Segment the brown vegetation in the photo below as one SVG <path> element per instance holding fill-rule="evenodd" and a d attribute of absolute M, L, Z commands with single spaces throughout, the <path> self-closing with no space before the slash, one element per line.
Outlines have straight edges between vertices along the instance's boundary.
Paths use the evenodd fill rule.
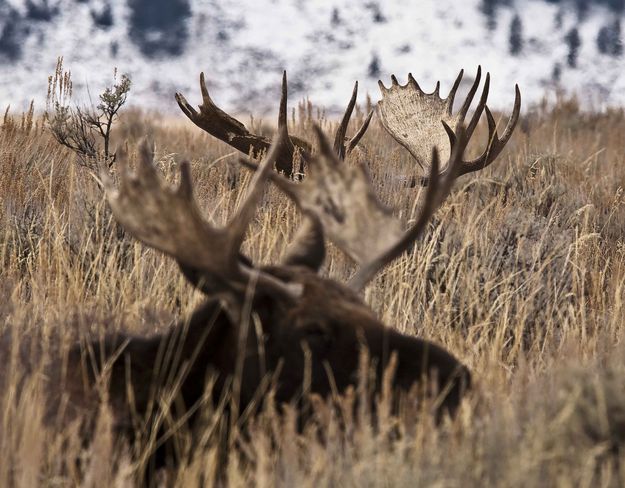
<path fill-rule="evenodd" d="M 286 486 L 360 485 L 535 486 L 559 484 L 620 486 L 625 478 L 621 464 L 625 408 L 620 379 L 625 371 L 622 342 L 625 208 L 621 188 L 624 177 L 621 135 L 625 125 L 623 113 L 583 114 L 571 103 L 562 103 L 553 110 L 537 109 L 527 115 L 497 164 L 480 173 L 462 177 L 420 243 L 386 269 L 365 289 L 365 300 L 385 322 L 403 333 L 427 338 L 443 345 L 472 369 L 476 386 L 456 417 L 436 427 L 430 418 L 403 407 L 395 417 L 384 389 L 377 399 L 377 422 L 371 426 L 367 401 L 354 411 L 352 405 L 365 392 L 366 371 L 356 389 L 336 401 L 340 408 L 313 397 L 309 409 L 317 422 L 299 430 L 294 409 L 286 407 L 279 416 L 269 398 L 231 439 L 226 471 L 231 485 Z M 3 383 L 1 400 L 0 446 L 6 455 L 0 466 L 0 485 L 52 484 L 105 486 L 129 484 L 159 439 L 137 436 L 133 445 L 120 448 L 115 444 L 112 410 L 103 405 L 92 426 L 98 433 L 90 446 L 81 445 L 79 431 L 44 426 L 44 396 L 50 358 L 66 357 L 71 345 L 115 333 L 147 336 L 176 330 L 171 324 L 190 316 L 202 296 L 186 283 L 173 263 L 125 237 L 113 221 L 93 176 L 72 164 L 72 154 L 58 146 L 36 123 L 11 123 L 8 115 L 0 132 L 0 234 Z M 231 150 L 183 121 L 130 112 L 123 116 L 116 138 L 129 140 L 131 149 L 147 131 L 154 136 L 158 166 L 168 179 L 174 179 L 178 160 L 190 158 L 199 204 L 217 222 L 227 222 L 245 193 L 250 176 L 225 157 Z M 374 121 L 359 148 L 348 157 L 367 162 L 378 195 L 408 222 L 419 212 L 416 196 L 425 192 L 404 183 L 416 174 L 414 162 Z M 242 250 L 256 262 L 277 263 L 300 222 L 292 202 L 274 188 L 267 190 Z M 207 435 L 198 441 L 168 417 L 160 418 L 168 433 L 176 432 L 176 449 L 187 456 L 175 482 L 189 487 L 211 477 L 220 461 L 214 433 L 221 429 L 219 404 L 205 403 L 200 413 Z M 321 273 L 343 282 L 354 272 L 352 263 L 331 247 Z M 304 140 L 312 140 L 312 115 L 304 110 L 289 130 Z M 356 108 L 354 128 L 362 124 L 366 115 Z M 320 120 L 327 133 L 335 122 Z M 83 356 L 96 357 L 103 352 L 96 348 Z"/>

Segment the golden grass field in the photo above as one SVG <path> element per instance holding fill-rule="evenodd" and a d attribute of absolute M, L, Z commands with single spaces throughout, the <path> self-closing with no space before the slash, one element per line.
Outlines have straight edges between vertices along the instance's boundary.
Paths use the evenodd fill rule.
<path fill-rule="evenodd" d="M 476 383 L 457 416 L 435 428 L 431 419 L 405 410 L 397 420 L 383 415 L 374 429 L 363 411 L 341 428 L 331 410 L 319 404 L 316 425 L 298 432 L 292 412 L 279 417 L 270 403 L 232 445 L 226 470 L 230 486 L 382 486 L 386 487 L 625 486 L 625 197 L 625 112 L 621 109 L 599 114 L 581 112 L 574 101 L 562 101 L 553 108 L 525 108 L 515 135 L 497 161 L 484 171 L 461 177 L 417 246 L 382 272 L 365 292 L 365 300 L 390 327 L 439 342 L 471 368 Z M 8 114 L 0 127 L 0 486 L 133 486 L 136 468 L 126 449 L 113 440 L 107 408 L 101 409 L 94 443 L 83 447 L 75 430 L 53 431 L 42 422 L 47 359 L 61 359 L 68 347 L 83 337 L 96 338 L 120 330 L 143 335 L 158 333 L 189 312 L 203 297 L 187 284 L 173 261 L 120 234 L 93 176 L 47 133 L 40 118 Z M 114 134 L 116 141 L 127 140 L 132 152 L 145 133 L 154 137 L 159 168 L 174 179 L 177 161 L 191 158 L 197 196 L 207 216 L 222 224 L 233 213 L 250 175 L 236 167 L 231 148 L 204 133 L 184 118 L 129 110 L 123 113 Z M 406 187 L 400 176 L 419 172 L 408 155 L 374 120 L 359 149 L 348 159 L 366 161 L 381 199 L 407 222 L 417 214 L 422 190 Z M 258 263 L 276 263 L 300 220 L 291 202 L 273 187 L 268 190 L 246 243 L 246 252 Z M 199 486 L 217 467 L 216 445 L 195 450 L 176 475 L 175 486 Z M 304 107 L 291 120 L 290 133 L 312 140 L 311 122 L 318 119 L 328 132 L 336 122 Z M 323 273 L 344 282 L 354 267 L 336 248 L 330 248 Z M 483 142 L 473 141 L 472 152 L 478 152 Z M 355 117 L 353 128 L 362 120 L 364 110 Z"/>

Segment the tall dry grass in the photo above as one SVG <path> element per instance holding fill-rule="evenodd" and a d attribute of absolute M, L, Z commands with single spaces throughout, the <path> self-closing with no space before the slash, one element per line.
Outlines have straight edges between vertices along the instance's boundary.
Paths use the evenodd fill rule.
<path fill-rule="evenodd" d="M 366 411 L 340 426 L 334 409 L 317 400 L 315 424 L 299 432 L 293 410 L 277 416 L 271 401 L 230 448 L 227 471 L 231 486 L 625 486 L 625 351 L 624 347 L 625 201 L 624 111 L 617 110 L 603 114 L 580 113 L 574 102 L 562 102 L 553 109 L 537 108 L 527 113 L 499 161 L 480 173 L 462 177 L 420 243 L 381 273 L 365 292 L 365 300 L 391 328 L 440 342 L 473 370 L 476 386 L 455 419 L 435 428 L 429 418 L 405 410 L 397 420 L 384 415 L 375 429 L 368 423 Z M 33 114 L 14 118 L 7 114 L 0 129 L 0 447 L 0 486 L 126 486 L 135 483 L 137 462 L 113 439 L 106 405 L 101 408 L 94 443 L 83 446 L 76 430 L 55 431 L 43 423 L 47 360 L 59 360 L 76 341 L 122 330 L 138 334 L 159 333 L 193 309 L 202 297 L 187 284 L 171 261 L 126 237 L 112 219 L 93 176 L 73 163 L 73 155 L 56 145 Z M 235 207 L 250 176 L 235 166 L 229 147 L 212 139 L 185 120 L 132 111 L 125 113 L 114 136 L 133 147 L 147 133 L 155 139 L 160 169 L 171 179 L 181 158 L 191 158 L 198 197 L 207 215 L 222 224 Z M 378 194 L 407 222 L 418 213 L 420 190 L 406 187 L 404 178 L 418 171 L 406 153 L 374 123 L 353 158 L 368 163 Z M 292 204 L 274 188 L 268 190 L 245 245 L 255 262 L 277 262 L 300 220 Z M 220 457 L 210 440 L 191 454 L 174 481 L 179 486 L 198 486 L 213 475 Z M 322 273 L 345 281 L 354 266 L 332 246 Z M 311 125 L 315 113 L 303 105 L 291 122 L 291 132 L 312 140 Z M 346 415 L 354 393 L 342 400 Z M 321 116 L 325 129 L 336 123 Z"/>

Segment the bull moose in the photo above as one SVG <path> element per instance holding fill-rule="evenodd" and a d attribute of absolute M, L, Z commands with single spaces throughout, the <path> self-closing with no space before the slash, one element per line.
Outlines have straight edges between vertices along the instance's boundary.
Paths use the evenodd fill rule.
<path fill-rule="evenodd" d="M 57 419 L 90 418 L 105 397 L 114 418 L 114 432 L 131 442 L 141 429 L 162 439 L 148 458 L 152 470 L 177 461 L 164 425 L 198 428 L 199 406 L 204 400 L 218 405 L 227 394 L 237 399 L 223 410 L 233 418 L 252 407 L 271 388 L 277 404 L 293 402 L 308 392 L 325 397 L 357 384 L 360 356 L 366 348 L 380 378 L 392 359 L 394 366 L 393 386 L 402 391 L 426 382 L 439 397 L 437 415 L 453 414 L 471 383 L 471 372 L 449 352 L 432 342 L 400 333 L 381 322 L 358 294 L 380 270 L 411 247 L 424 232 L 433 213 L 449 193 L 458 175 L 481 169 L 494 161 L 509 139 L 519 117 L 520 99 L 518 88 L 513 112 L 501 139 L 487 105 L 488 76 L 478 105 L 465 128 L 465 117 L 480 82 L 480 72 L 458 114 L 451 113 L 454 97 L 462 78 L 462 71 L 446 100 L 437 93 L 425 94 L 410 75 L 407 86 L 400 86 L 394 76 L 391 89 L 380 83 L 383 97 L 377 108 L 383 127 L 430 172 L 418 181 L 428 188 L 417 221 L 407 229 L 376 197 L 364 166 L 343 161 L 367 129 L 372 113 L 351 140 L 344 137 L 356 96 L 356 88 L 332 146 L 319 127 L 315 127 L 317 151 L 312 155 L 310 142 L 288 136 L 286 124 L 286 76 L 284 80 L 278 132 L 272 142 L 255 135 L 213 104 L 201 76 L 203 103 L 198 113 L 181 95 L 175 95 L 183 111 L 197 125 L 246 153 L 265 153 L 262 163 L 242 156 L 241 163 L 255 172 L 243 202 L 227 225 L 219 229 L 204 219 L 194 197 L 189 162 L 180 163 L 180 182 L 175 189 L 158 176 L 150 143 L 142 142 L 135 171 L 131 171 L 125 149 L 117 152 L 117 178 L 102 170 L 102 181 L 112 213 L 129 235 L 175 259 L 185 277 L 207 296 L 205 302 L 168 332 L 150 338 L 120 335 L 71 349 L 59 379 L 64 387 L 51 403 L 49 416 Z M 303 216 L 301 226 L 280 265 L 257 265 L 241 252 L 241 244 L 269 180 L 293 200 Z M 346 285 L 318 274 L 325 257 L 325 239 L 329 240 L 354 260 L 359 267 Z M 489 124 L 489 142 L 483 155 L 472 161 L 463 160 L 465 149 L 484 110 Z M 296 151 L 308 164 L 305 180 L 297 182 L 272 170 L 273 166 L 288 167 Z M 170 398 L 166 421 L 156 422 L 165 396 Z M 85 420 L 82 428 L 88 436 L 94 426 Z"/>

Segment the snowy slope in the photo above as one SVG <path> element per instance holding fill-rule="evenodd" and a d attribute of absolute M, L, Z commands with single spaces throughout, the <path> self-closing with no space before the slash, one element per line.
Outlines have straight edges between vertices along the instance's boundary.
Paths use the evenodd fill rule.
<path fill-rule="evenodd" d="M 32 98 L 40 109 L 44 106 L 48 75 L 53 71 L 57 56 L 64 55 L 65 67 L 72 70 L 75 94 L 85 96 L 87 86 L 93 97 L 110 80 L 114 66 L 132 78 L 131 103 L 172 113 L 178 111 L 172 94 L 179 90 L 193 103 L 199 102 L 198 73 L 205 70 L 213 99 L 225 109 L 240 112 L 276 111 L 281 70 L 288 69 L 292 104 L 303 96 L 335 110 L 346 105 L 354 80 L 360 81 L 362 101 L 366 92 L 378 99 L 377 77 L 370 76 L 370 62 L 377 56 L 382 79 L 388 83 L 392 72 L 403 82 L 410 71 L 426 90 L 440 78 L 444 94 L 462 67 L 471 77 L 479 63 L 492 74 L 490 104 L 498 109 L 512 106 L 514 83 L 520 84 L 525 102 L 537 102 L 554 91 L 553 67 L 561 65 L 560 85 L 571 93 L 576 93 L 592 108 L 625 105 L 625 58 L 599 55 L 596 44 L 597 31 L 615 15 L 602 8 L 594 8 L 581 24 L 575 13 L 541 0 L 522 0 L 498 12 L 497 28 L 490 32 L 479 8 L 480 0 L 390 0 L 378 2 L 346 0 L 190 0 L 179 53 L 150 56 L 131 38 L 131 0 L 37 0 L 53 10 L 49 19 L 25 19 L 35 0 L 0 0 L 0 35 L 12 22 L 19 26 L 20 55 L 11 57 L 0 53 L 0 107 L 23 108 Z M 515 12 L 522 18 L 524 47 L 522 54 L 513 58 L 508 51 L 509 24 Z M 563 37 L 576 25 L 582 40 L 577 69 L 566 66 L 567 47 Z M 93 16 L 110 8 L 111 26 L 97 25 Z M 147 34 L 151 43 L 157 43 L 167 35 L 157 29 Z M 555 19 L 560 10 L 561 26 Z"/>

